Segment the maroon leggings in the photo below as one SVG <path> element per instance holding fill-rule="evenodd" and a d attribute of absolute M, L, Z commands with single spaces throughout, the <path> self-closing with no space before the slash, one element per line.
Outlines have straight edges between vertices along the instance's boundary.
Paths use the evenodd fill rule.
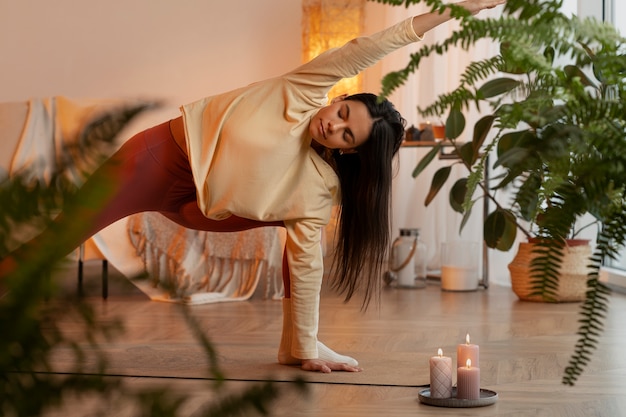
<path fill-rule="evenodd" d="M 241 231 L 263 226 L 284 226 L 283 222 L 265 222 L 232 216 L 224 220 L 211 220 L 204 216 L 197 204 L 195 187 L 187 155 L 180 148 L 172 136 L 168 121 L 137 134 L 127 141 L 116 153 L 97 169 L 83 187 L 87 191 L 101 181 L 113 186 L 114 191 L 104 204 L 85 216 L 90 227 L 83 236 L 86 239 L 116 221 L 133 214 L 150 211 L 158 212 L 185 228 L 215 232 L 226 232 Z M 289 297 L 289 274 L 284 253 L 283 260 L 283 279 L 285 287 L 285 295 Z"/>

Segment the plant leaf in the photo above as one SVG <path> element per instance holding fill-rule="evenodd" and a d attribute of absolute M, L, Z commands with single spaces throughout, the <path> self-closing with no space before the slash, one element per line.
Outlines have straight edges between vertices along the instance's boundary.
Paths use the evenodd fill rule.
<path fill-rule="evenodd" d="M 515 216 L 509 211 L 504 209 L 498 208 L 486 217 L 483 230 L 485 243 L 490 248 L 506 251 L 506 250 L 510 249 L 515 240 L 516 230 Z"/>
<path fill-rule="evenodd" d="M 465 196 L 467 191 L 467 178 L 459 178 L 454 184 L 450 190 L 449 197 L 449 201 L 451 208 L 455 211 L 459 213 L 463 213 L 463 204 L 465 200 Z"/>
<path fill-rule="evenodd" d="M 502 77 L 504 78 L 499 78 L 488 81 L 484 84 L 478 89 L 479 96 L 483 98 L 488 98 L 495 97 L 508 92 L 514 89 L 521 84 L 520 81 L 506 77 Z"/>
<path fill-rule="evenodd" d="M 495 120 L 495 116 L 489 115 L 480 119 L 475 125 L 474 129 L 474 133 L 472 143 L 473 152 L 472 165 L 475 162 L 479 155 L 480 150 L 490 130 L 494 120 Z"/>
<path fill-rule="evenodd" d="M 576 77 L 580 79 L 583 85 L 592 87 L 596 87 L 595 85 L 588 77 L 579 67 L 572 65 L 567 65 L 563 68 L 566 75 L 571 79 Z"/>
<path fill-rule="evenodd" d="M 505 252 L 511 249 L 511 248 L 515 242 L 517 233 L 517 225 L 514 214 L 508 210 L 504 210 L 505 226 L 500 238 L 497 244 L 496 249 Z"/>
<path fill-rule="evenodd" d="M 494 163 L 494 167 L 503 166 L 509 168 L 520 164 L 533 154 L 530 150 L 523 148 L 517 148 L 517 147 L 509 150 L 502 154 Z"/>
<path fill-rule="evenodd" d="M 447 180 L 451 171 L 451 165 L 440 168 L 434 175 L 431 183 L 431 187 L 427 196 L 426 197 L 424 205 L 427 206 L 429 205 L 438 193 Z"/>
<path fill-rule="evenodd" d="M 455 139 L 459 137 L 463 131 L 465 127 L 465 117 L 458 107 L 452 107 L 446 121 L 445 132 L 446 138 Z"/>
<path fill-rule="evenodd" d="M 474 156 L 475 153 L 471 142 L 470 142 L 463 144 L 457 151 L 459 156 L 464 163 L 468 166 L 472 166 L 474 163 L 476 159 Z"/>
<path fill-rule="evenodd" d="M 555 57 L 555 51 L 554 47 L 550 46 L 549 46 L 544 49 L 544 53 L 543 54 L 550 64 L 551 66 L 553 62 Z"/>
<path fill-rule="evenodd" d="M 420 160 L 414 170 L 413 169 L 412 177 L 415 178 L 426 168 L 439 153 L 443 145 L 439 142 Z"/>

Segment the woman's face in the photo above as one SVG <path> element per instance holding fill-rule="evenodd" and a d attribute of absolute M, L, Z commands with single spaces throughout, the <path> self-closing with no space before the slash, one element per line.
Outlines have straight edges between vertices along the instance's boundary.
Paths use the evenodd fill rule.
<path fill-rule="evenodd" d="M 359 101 L 351 100 L 344 100 L 343 97 L 338 97 L 329 105 L 320 109 L 316 115 L 312 117 L 309 127 L 309 131 L 312 137 L 317 143 L 330 149 L 340 149 L 350 151 L 357 147 L 366 141 L 370 135 L 373 124 L 373 120 L 368 111 L 366 105 Z"/>

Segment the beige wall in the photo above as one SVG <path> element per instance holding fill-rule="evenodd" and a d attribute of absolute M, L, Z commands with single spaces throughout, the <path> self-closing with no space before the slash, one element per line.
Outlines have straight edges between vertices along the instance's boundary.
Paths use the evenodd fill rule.
<path fill-rule="evenodd" d="M 34 97 L 62 95 L 74 98 L 154 98 L 166 101 L 163 109 L 146 117 L 159 120 L 176 115 L 180 104 L 276 75 L 299 64 L 301 44 L 301 6 L 298 0 L 109 0 L 105 1 L 83 0 L 0 0 L 0 101 L 19 101 Z M 368 33 L 383 26 L 382 13 L 388 7 L 370 2 L 366 21 Z M 366 88 L 376 93 L 381 70 L 377 67 L 366 78 Z"/>
<path fill-rule="evenodd" d="M 138 97 L 165 100 L 166 104 L 158 118 L 177 114 L 179 105 L 207 95 L 238 87 L 289 69 L 300 62 L 300 3 L 292 0 L 109 0 L 105 1 L 83 0 L 0 0 L 0 101 L 24 100 L 33 97 L 60 95 L 76 98 Z"/>

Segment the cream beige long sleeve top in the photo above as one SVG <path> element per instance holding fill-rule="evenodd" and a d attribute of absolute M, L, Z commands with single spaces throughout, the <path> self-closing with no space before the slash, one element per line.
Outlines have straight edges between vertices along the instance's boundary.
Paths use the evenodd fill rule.
<path fill-rule="evenodd" d="M 198 205 L 206 217 L 219 220 L 233 215 L 263 221 L 283 221 L 286 228 L 286 247 L 291 280 L 291 299 L 293 323 L 292 356 L 302 359 L 317 359 L 317 337 L 319 310 L 319 297 L 323 273 L 323 262 L 321 246 L 321 230 L 330 220 L 332 206 L 339 202 L 339 181 L 334 171 L 311 147 L 311 139 L 308 129 L 310 120 L 328 101 L 327 93 L 340 79 L 354 76 L 392 51 L 420 39 L 412 29 L 411 18 L 373 35 L 358 38 L 341 47 L 326 51 L 311 61 L 286 74 L 229 92 L 205 98 L 181 107 L 183 116 L 190 163 L 197 191 Z"/>

